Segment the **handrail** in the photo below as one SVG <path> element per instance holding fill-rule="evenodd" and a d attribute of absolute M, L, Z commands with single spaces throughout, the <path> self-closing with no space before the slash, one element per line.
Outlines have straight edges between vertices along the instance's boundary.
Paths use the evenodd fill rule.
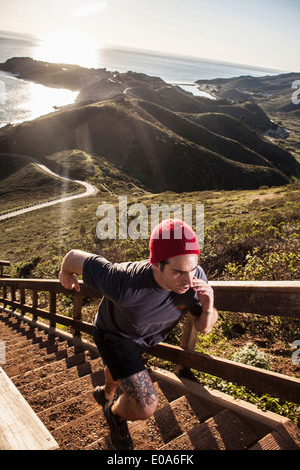
<path fill-rule="evenodd" d="M 50 320 L 50 326 L 55 327 L 60 324 L 71 328 L 74 336 L 81 336 L 82 332 L 92 336 L 95 327 L 90 323 L 81 320 L 82 297 L 102 298 L 102 293 L 90 288 L 79 280 L 80 292 L 64 289 L 57 279 L 15 279 L 0 278 L 0 287 L 2 291 L 0 295 L 0 302 L 4 304 L 2 310 L 10 314 L 12 312 L 6 306 L 22 311 L 18 315 L 26 320 L 25 313 L 32 314 L 35 321 L 40 317 Z M 188 314 L 180 347 L 162 343 L 147 350 L 152 355 L 178 364 L 208 373 L 247 387 L 263 393 L 268 393 L 288 401 L 300 403 L 300 380 L 295 378 L 275 373 L 216 357 L 193 351 L 197 335 Z M 276 315 L 299 317 L 300 293 L 300 281 L 245 282 L 217 281 L 209 283 L 214 287 L 216 307 L 221 310 L 248 312 L 250 307 L 250 313 L 262 313 L 276 311 Z M 60 293 L 70 295 L 74 297 L 73 318 L 56 313 L 56 295 Z M 38 304 L 38 291 L 49 292 L 49 311 L 40 308 Z M 274 300 L 270 308 L 264 308 L 263 302 L 268 300 L 274 295 L 281 308 L 273 310 Z M 32 305 L 26 304 L 25 291 L 32 290 Z M 16 290 L 19 290 L 19 300 L 16 299 Z M 7 289 L 11 289 L 8 297 Z M 286 306 L 289 310 L 285 311 Z M 291 311 L 292 315 L 288 315 Z"/>
<path fill-rule="evenodd" d="M 210 283 L 214 287 L 216 308 L 224 311 L 228 311 L 248 313 L 255 313 L 263 315 L 273 315 L 278 316 L 300 318 L 300 281 L 214 281 Z"/>

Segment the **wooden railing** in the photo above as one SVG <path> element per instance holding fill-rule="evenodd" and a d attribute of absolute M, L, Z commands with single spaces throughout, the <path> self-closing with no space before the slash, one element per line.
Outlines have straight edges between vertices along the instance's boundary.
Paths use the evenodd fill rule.
<path fill-rule="evenodd" d="M 91 323 L 82 321 L 82 297 L 97 298 L 102 298 L 100 293 L 86 286 L 79 280 L 81 292 L 70 291 L 63 288 L 58 280 L 22 279 L 13 279 L 1 278 L 0 283 L 0 302 L 3 306 L 2 309 L 9 313 L 13 311 L 15 315 L 26 318 L 24 314 L 31 314 L 33 319 L 38 322 L 39 317 L 48 320 L 50 328 L 59 325 L 71 328 L 71 333 L 79 338 L 82 332 L 92 336 L 94 327 Z M 149 354 L 172 362 L 182 367 L 186 367 L 202 371 L 240 385 L 295 403 L 300 403 L 300 379 L 264 370 L 194 351 L 194 347 L 198 332 L 193 328 L 191 319 L 188 314 L 182 337 L 180 347 L 162 343 L 147 350 Z M 300 318 L 300 281 L 268 282 L 226 282 L 217 281 L 210 283 L 214 289 L 216 309 L 224 311 L 252 313 Z M 65 316 L 57 313 L 57 294 L 73 295 L 73 308 L 72 317 Z M 48 296 L 48 311 L 39 306 L 39 292 L 46 292 Z"/>
<path fill-rule="evenodd" d="M 4 273 L 4 268 L 8 266 L 10 266 L 10 261 L 0 260 L 0 275 L 1 279 L 3 277 L 9 277 L 8 275 Z"/>

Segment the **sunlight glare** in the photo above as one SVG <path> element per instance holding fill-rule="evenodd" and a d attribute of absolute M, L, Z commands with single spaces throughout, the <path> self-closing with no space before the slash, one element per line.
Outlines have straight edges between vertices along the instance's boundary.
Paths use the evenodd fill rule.
<path fill-rule="evenodd" d="M 64 106 L 74 102 L 79 92 L 73 92 L 69 90 L 63 89 L 50 88 L 34 83 L 29 83 L 30 87 L 28 93 L 27 101 L 23 103 L 23 107 L 27 114 L 30 119 L 34 119 L 38 117 L 55 111 L 54 106 Z"/>
<path fill-rule="evenodd" d="M 72 64 L 78 65 L 89 68 L 97 66 L 97 51 L 100 46 L 97 44 L 86 35 L 72 30 L 60 30 L 52 33 L 48 36 L 41 40 L 41 43 L 36 52 L 34 59 L 53 63 Z"/>

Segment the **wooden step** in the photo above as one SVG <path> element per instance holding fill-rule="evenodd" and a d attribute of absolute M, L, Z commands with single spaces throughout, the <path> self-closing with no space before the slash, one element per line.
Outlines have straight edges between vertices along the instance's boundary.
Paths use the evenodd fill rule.
<path fill-rule="evenodd" d="M 93 392 L 95 386 L 104 383 L 104 371 L 102 370 L 67 382 L 61 385 L 50 388 L 43 392 L 29 396 L 27 398 L 29 404 L 37 413 L 56 405 L 68 401 L 71 397 L 73 398 L 89 391 Z"/>
<path fill-rule="evenodd" d="M 70 340 L 70 335 L 55 336 L 37 327 L 36 323 L 29 325 L 21 319 L 12 318 L 6 313 L 0 314 L 0 339 L 5 338 L 7 349 L 7 361 L 3 368 L 14 384 L 28 401 L 27 405 L 52 436 L 61 449 L 76 450 L 84 449 L 89 450 L 95 449 L 110 450 L 109 431 L 102 409 L 93 398 L 93 388 L 104 383 L 103 363 L 96 349 L 84 343 L 76 347 Z M 198 391 L 199 384 L 190 384 L 166 374 L 152 372 L 152 378 L 159 397 L 159 405 L 154 415 L 148 420 L 128 423 L 135 450 L 232 450 L 249 449 L 254 450 L 293 449 L 299 443 L 300 449 L 300 437 L 287 419 L 276 420 L 267 413 L 262 416 L 248 407 L 244 413 L 243 403 L 222 395 L 204 390 Z M 268 421 L 263 417 L 268 414 Z M 255 425 L 258 418 L 259 426 Z"/>
<path fill-rule="evenodd" d="M 182 396 L 171 402 L 164 405 L 157 409 L 153 416 L 146 421 L 128 422 L 129 429 L 133 442 L 135 450 L 156 450 L 184 432 L 191 429 L 211 416 L 211 412 L 204 407 L 194 395 L 190 394 L 186 396 Z M 108 428 L 106 434 L 98 440 L 88 445 L 85 450 L 111 450 L 109 439 L 109 430 Z M 54 436 L 59 440 L 57 435 L 54 431 Z"/>
<path fill-rule="evenodd" d="M 75 367 L 79 375 L 82 368 L 89 367 L 90 361 L 95 357 L 91 355 L 90 351 L 86 351 L 77 353 L 75 348 L 75 353 L 73 356 L 71 355 L 59 361 L 48 363 L 34 369 L 31 369 L 24 373 L 18 374 L 11 377 L 12 380 L 18 388 L 29 386 L 29 389 L 31 383 L 33 384 L 40 381 L 44 379 L 47 381 L 47 378 L 57 374 L 66 372 L 74 367 Z"/>
<path fill-rule="evenodd" d="M 287 440 L 282 437 L 277 431 L 272 431 L 274 432 L 270 433 L 260 440 L 253 446 L 248 450 L 293 450 L 291 447 L 291 443 Z"/>
<path fill-rule="evenodd" d="M 228 410 L 224 410 L 204 423 L 197 426 L 160 448 L 160 450 L 244 450 L 255 443 L 257 440 L 257 436 L 240 421 L 240 419 Z"/>
<path fill-rule="evenodd" d="M 130 431 L 134 444 L 135 450 L 155 450 L 177 437 L 183 433 L 188 431 L 211 416 L 211 412 L 205 408 L 195 396 L 191 394 L 181 397 L 158 410 L 155 413 L 148 421 L 141 422 Z"/>
<path fill-rule="evenodd" d="M 250 450 L 300 450 L 300 430 L 298 426 L 290 420 L 286 420 L 285 422 L 279 423 L 273 431 L 269 433 L 257 442 Z"/>
<path fill-rule="evenodd" d="M 59 444 L 61 450 L 84 450 L 91 446 L 91 450 L 95 443 L 102 439 L 109 434 L 109 428 L 104 417 L 102 409 L 98 407 L 97 409 L 85 414 L 77 419 L 72 421 L 57 428 L 52 431 L 53 436 Z"/>
<path fill-rule="evenodd" d="M 99 371 L 103 369 L 103 363 L 101 358 L 92 359 L 88 351 L 87 350 L 84 356 L 85 360 L 73 365 L 72 367 L 67 367 L 66 361 L 62 359 L 61 364 L 48 364 L 53 368 L 47 367 L 43 370 L 35 369 L 24 375 L 26 380 L 25 384 L 20 376 L 17 377 L 22 380 L 17 380 L 14 377 L 14 383 L 17 381 L 19 385 L 18 388 L 25 398 L 33 397 L 43 392 L 49 391 L 54 388 L 88 375 Z M 83 357 L 82 352 L 79 356 Z"/>
<path fill-rule="evenodd" d="M 108 442 L 106 438 L 109 434 L 109 430 L 104 417 L 102 407 L 95 402 L 96 408 L 88 413 L 84 413 L 75 419 L 51 431 L 59 444 L 61 449 L 75 450 L 76 449 L 81 450 L 87 448 L 92 449 L 109 449 Z M 178 398 L 178 393 L 163 384 L 161 389 L 158 383 L 154 383 L 159 399 L 158 409 L 157 414 L 159 410 L 169 406 L 169 399 Z M 147 426 L 142 428 L 145 432 L 144 445 L 144 449 L 149 448 L 150 430 Z M 137 426 L 147 422 L 137 421 L 139 422 L 129 423 L 130 431 Z M 140 435 L 142 427 L 140 427 L 136 435 Z M 148 421 L 151 426 L 151 417 Z"/>

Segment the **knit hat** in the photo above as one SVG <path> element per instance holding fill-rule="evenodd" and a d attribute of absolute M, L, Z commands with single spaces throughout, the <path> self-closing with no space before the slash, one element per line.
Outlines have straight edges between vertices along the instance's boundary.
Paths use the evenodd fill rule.
<path fill-rule="evenodd" d="M 196 237 L 191 227 L 180 219 L 166 219 L 156 226 L 152 232 L 149 245 L 150 251 L 150 263 L 158 263 L 169 258 L 186 254 L 195 254 L 200 255 L 199 245 Z"/>

